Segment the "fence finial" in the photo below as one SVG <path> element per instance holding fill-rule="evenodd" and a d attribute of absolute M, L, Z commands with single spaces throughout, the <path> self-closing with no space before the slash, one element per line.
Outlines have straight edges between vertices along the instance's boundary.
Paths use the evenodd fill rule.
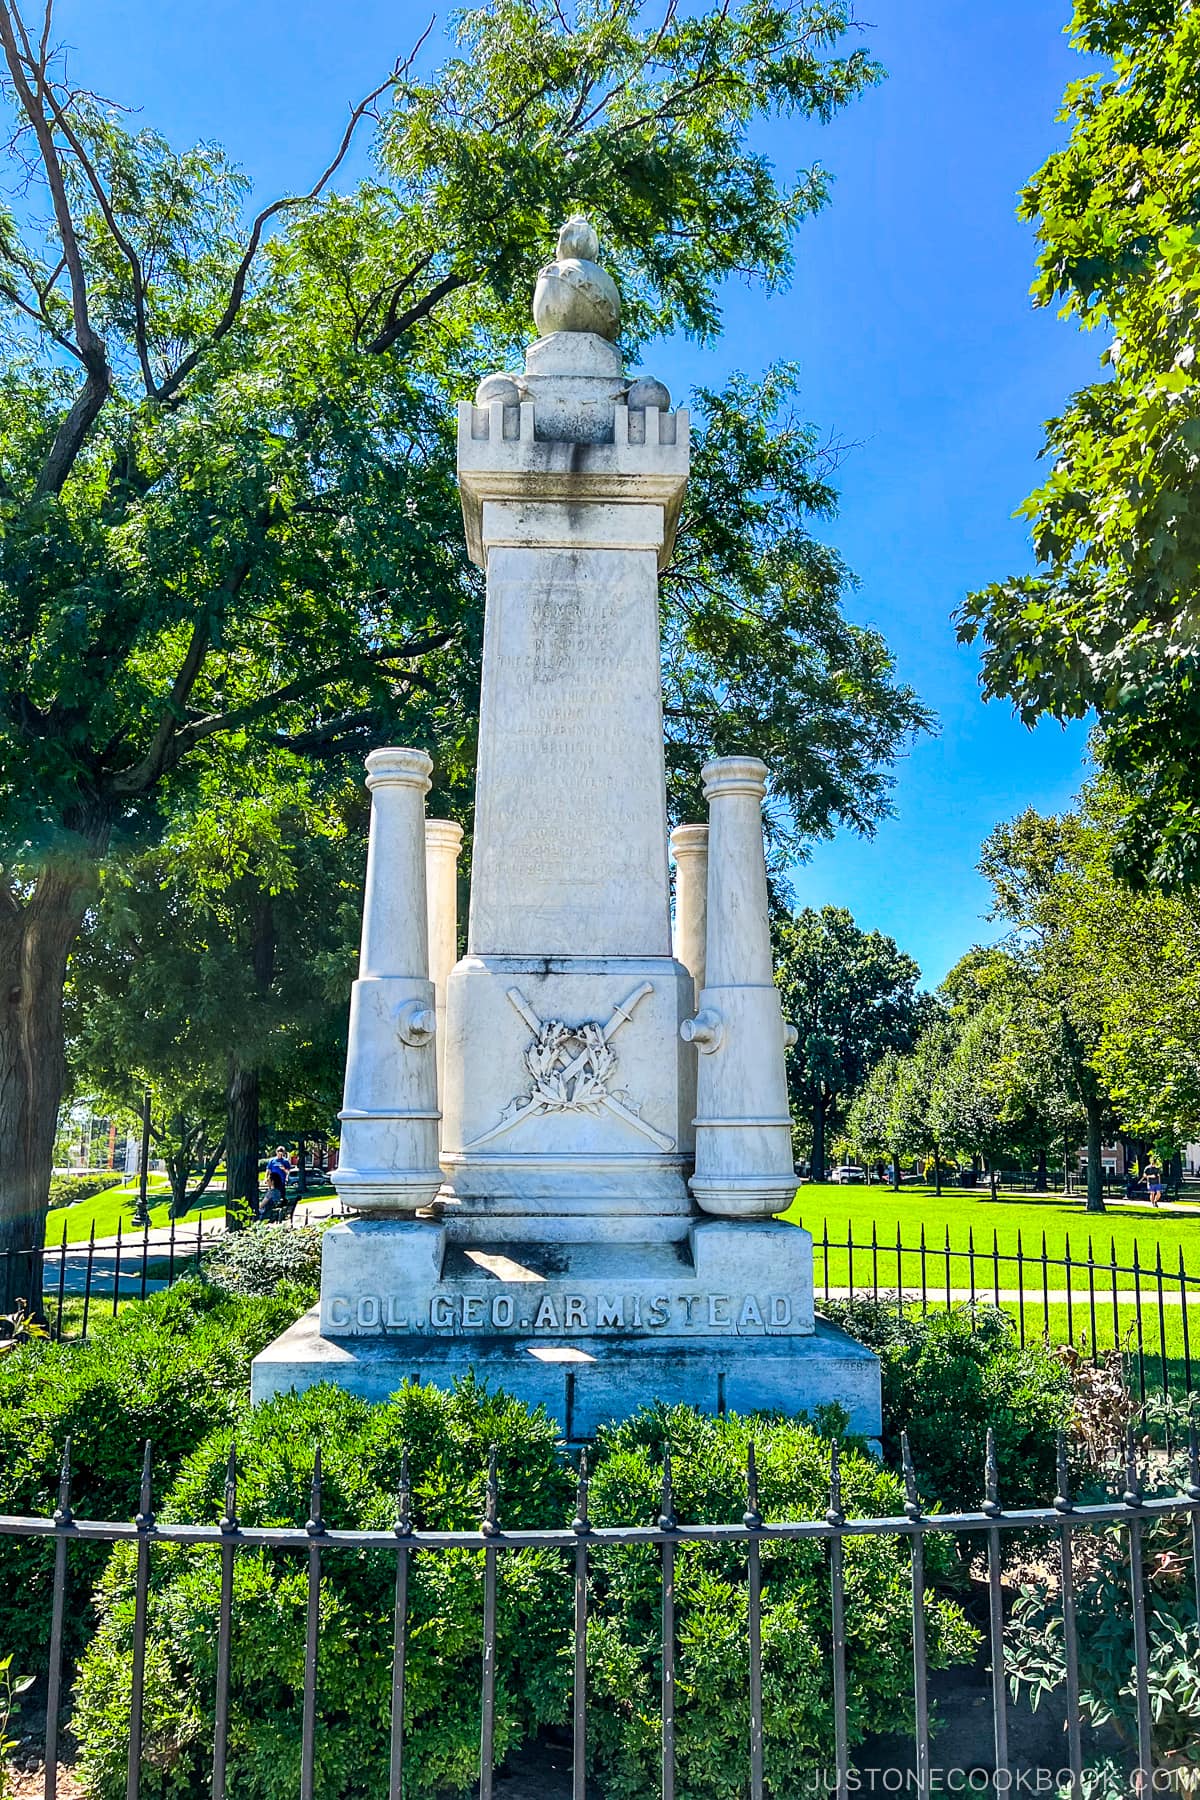
<path fill-rule="evenodd" d="M 396 1505 L 396 1521 L 394 1529 L 397 1536 L 409 1536 L 413 1527 L 409 1457 L 408 1447 L 404 1446 L 401 1453 L 401 1462 Z"/>
<path fill-rule="evenodd" d="M 572 1530 L 581 1534 L 590 1531 L 589 1508 L 589 1477 L 587 1451 L 585 1446 L 580 1452 L 575 1516 L 572 1522 Z"/>
<path fill-rule="evenodd" d="M 70 1504 L 71 1467 L 71 1437 L 67 1436 L 64 1441 L 59 1477 L 57 1503 L 53 1516 L 56 1525 L 66 1525 L 70 1523 L 73 1516 Z"/>
<path fill-rule="evenodd" d="M 1066 1432 L 1060 1428 L 1056 1434 L 1056 1454 L 1057 1492 L 1054 1502 L 1055 1508 L 1061 1512 L 1072 1511 L 1073 1503 L 1071 1489 Z"/>
<path fill-rule="evenodd" d="M 827 1521 L 831 1526 L 838 1527 L 844 1523 L 845 1517 L 842 1499 L 840 1460 L 841 1441 L 835 1438 L 831 1441 L 830 1452 L 830 1499 L 826 1517 Z"/>
<path fill-rule="evenodd" d="M 1126 1434 L 1125 1457 L 1126 1466 L 1125 1473 L 1126 1488 L 1122 1497 L 1125 1505 L 1131 1507 L 1141 1507 L 1143 1500 L 1143 1493 L 1137 1458 L 1137 1442 L 1134 1424 L 1131 1419 L 1127 1425 Z"/>
<path fill-rule="evenodd" d="M 318 1441 L 314 1447 L 314 1457 L 310 1496 L 310 1516 L 306 1524 L 306 1530 L 310 1536 L 320 1536 L 324 1531 L 323 1510 L 323 1481 L 321 1447 Z"/>
<path fill-rule="evenodd" d="M 905 1512 L 907 1517 L 914 1522 L 920 1519 L 922 1515 L 915 1471 L 911 1455 L 907 1430 L 901 1432 L 902 1466 L 906 1497 Z"/>
<path fill-rule="evenodd" d="M 225 1533 L 235 1533 L 238 1529 L 237 1500 L 237 1490 L 238 1470 L 235 1440 L 230 1446 L 226 1471 L 224 1495 L 224 1513 L 219 1522 L 221 1531 Z"/>
<path fill-rule="evenodd" d="M 664 1444 L 663 1459 L 663 1468 L 658 1525 L 660 1530 L 671 1531 L 676 1530 L 677 1520 L 674 1508 L 671 1449 L 669 1441 Z"/>
<path fill-rule="evenodd" d="M 985 1469 L 985 1496 L 982 1509 L 989 1517 L 997 1517 L 1001 1511 L 999 1499 L 999 1473 L 994 1430 L 989 1424 L 986 1434 Z"/>
<path fill-rule="evenodd" d="M 747 1506 L 743 1519 L 745 1527 L 752 1530 L 759 1528 L 763 1523 L 759 1499 L 755 1442 L 752 1438 L 747 1445 L 747 1467 L 746 1472 Z"/>
<path fill-rule="evenodd" d="M 498 1446 L 494 1445 L 490 1448 L 485 1497 L 485 1514 L 481 1528 L 484 1535 L 491 1536 L 497 1534 L 499 1530 L 498 1503 L 499 1491 L 497 1467 L 498 1463 Z"/>
<path fill-rule="evenodd" d="M 151 1505 L 152 1487 L 152 1448 L 150 1439 L 146 1439 L 144 1443 L 142 1468 L 139 1497 L 139 1508 L 134 1522 L 139 1530 L 149 1531 L 154 1526 L 154 1518 Z"/>

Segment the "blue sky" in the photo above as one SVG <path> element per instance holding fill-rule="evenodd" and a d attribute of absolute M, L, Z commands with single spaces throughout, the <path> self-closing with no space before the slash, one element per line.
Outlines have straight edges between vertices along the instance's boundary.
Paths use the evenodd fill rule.
<path fill-rule="evenodd" d="M 1042 421 L 1096 372 L 1099 343 L 1029 305 L 1033 234 L 1014 219 L 1015 192 L 1062 136 L 1055 118 L 1065 84 L 1084 69 L 1063 35 L 1068 6 L 1049 0 L 861 0 L 870 43 L 889 79 L 829 126 L 773 129 L 768 142 L 782 172 L 818 157 L 836 177 L 831 206 L 798 233 L 796 278 L 788 292 L 769 298 L 737 286 L 728 292 L 725 337 L 714 349 L 666 343 L 645 360 L 676 392 L 785 357 L 802 365 L 802 410 L 822 428 L 856 445 L 841 470 L 842 512 L 828 532 L 860 579 L 850 615 L 881 627 L 896 650 L 902 674 L 939 714 L 942 729 L 897 766 L 896 815 L 868 842 L 846 833 L 817 848 L 794 882 L 798 903 L 848 905 L 861 924 L 891 932 L 934 982 L 987 927 L 985 889 L 974 869 L 980 840 L 993 825 L 1029 804 L 1046 811 L 1066 804 L 1081 780 L 1084 731 L 1047 725 L 1029 733 L 1001 706 L 980 703 L 974 653 L 957 648 L 949 616 L 967 590 L 1028 566 L 1027 532 L 1011 513 L 1036 480 Z M 63 0 L 56 17 L 77 77 L 114 98 L 142 106 L 146 119 L 178 142 L 206 136 L 223 142 L 267 197 L 311 180 L 357 96 L 424 27 L 430 12 L 399 0 L 111 0 Z"/>

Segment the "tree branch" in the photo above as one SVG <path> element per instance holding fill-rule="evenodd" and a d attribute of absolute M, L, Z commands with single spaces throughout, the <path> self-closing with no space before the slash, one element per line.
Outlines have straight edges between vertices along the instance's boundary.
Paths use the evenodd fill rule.
<path fill-rule="evenodd" d="M 0 44 L 18 100 L 33 130 L 51 196 L 64 261 L 68 272 L 77 353 L 87 372 L 84 386 L 57 432 L 34 488 L 37 495 L 59 494 L 110 391 L 111 377 L 104 340 L 96 333 L 90 322 L 88 292 L 79 243 L 70 209 L 62 167 L 43 102 L 47 91 L 44 57 L 33 58 L 18 10 L 9 0 L 0 0 Z M 32 67 L 36 90 L 29 84 L 26 59 Z M 50 25 L 47 16 L 43 30 L 44 42 Z M 27 56 L 16 39 L 19 30 Z"/>
<path fill-rule="evenodd" d="M 157 398 L 165 403 L 171 401 L 206 352 L 212 349 L 230 330 L 240 311 L 250 270 L 258 251 L 265 228 L 271 219 L 284 212 L 310 203 L 319 197 L 344 161 L 358 124 L 383 93 L 401 80 L 424 44 L 433 26 L 432 18 L 406 60 L 397 62 L 386 78 L 353 108 L 336 154 L 307 194 L 282 197 L 261 211 L 253 222 L 246 247 L 236 269 L 225 308 L 206 341 L 190 352 L 160 387 Z"/>
<path fill-rule="evenodd" d="M 368 354 L 381 354 L 389 349 L 418 322 L 427 316 L 440 301 L 456 290 L 466 286 L 469 278 L 465 275 L 449 274 L 435 284 L 421 300 L 397 316 L 391 317 L 379 333 L 366 345 Z M 398 289 L 393 297 L 393 306 L 400 291 Z"/>
<path fill-rule="evenodd" d="M 170 732 L 152 771 L 150 754 L 132 770 L 116 775 L 110 784 L 113 794 L 120 796 L 138 793 L 181 760 L 194 745 L 216 734 L 256 722 L 276 708 L 318 692 L 334 683 L 390 661 L 414 659 L 444 646 L 456 635 L 451 629 L 401 646 L 362 652 L 315 675 L 305 675 L 241 707 L 196 719 Z"/>

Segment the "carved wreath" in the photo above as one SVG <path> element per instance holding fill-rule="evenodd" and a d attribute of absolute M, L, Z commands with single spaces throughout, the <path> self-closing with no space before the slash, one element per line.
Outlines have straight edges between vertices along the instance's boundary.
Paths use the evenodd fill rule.
<path fill-rule="evenodd" d="M 608 1079 L 616 1069 L 617 1057 L 608 1044 L 603 1027 L 593 1021 L 571 1028 L 560 1021 L 549 1020 L 542 1023 L 534 1040 L 526 1050 L 524 1060 L 533 1082 L 533 1092 L 548 1111 L 574 1110 L 595 1113 L 603 1107 L 608 1090 Z"/>
<path fill-rule="evenodd" d="M 647 981 L 614 1008 L 607 1022 L 589 1021 L 572 1027 L 559 1020 L 541 1020 L 517 988 L 507 990 L 507 998 L 534 1036 L 524 1052 L 524 1064 L 533 1084 L 529 1093 L 510 1100 L 498 1123 L 463 1147 L 469 1150 L 480 1148 L 528 1119 L 549 1113 L 583 1112 L 594 1115 L 603 1110 L 621 1119 L 663 1151 L 673 1150 L 676 1142 L 640 1116 L 640 1105 L 625 1091 L 613 1093 L 609 1084 L 618 1063 L 610 1041 L 631 1018 L 636 1007 L 654 990 Z"/>

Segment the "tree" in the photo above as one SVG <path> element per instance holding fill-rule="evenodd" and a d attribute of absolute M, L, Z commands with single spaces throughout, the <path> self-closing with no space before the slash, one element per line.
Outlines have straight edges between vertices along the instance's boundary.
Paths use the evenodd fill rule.
<path fill-rule="evenodd" d="M 893 1051 L 887 1051 L 871 1071 L 849 1107 L 846 1119 L 846 1133 L 855 1151 L 868 1165 L 891 1155 L 893 1167 L 893 1186 L 899 1187 L 899 1164 L 895 1141 L 894 1103 L 903 1060 Z"/>
<path fill-rule="evenodd" d="M 154 1097 L 152 1132 L 170 1148 L 174 1204 L 181 1209 L 192 1156 L 204 1145 L 210 1170 L 225 1151 L 227 1205 L 232 1222 L 248 1218 L 259 1191 L 260 1098 L 277 1108 L 299 1097 L 303 1123 L 324 1129 L 337 1110 L 345 1052 L 345 996 L 353 973 L 366 820 L 360 790 L 345 785 L 321 797 L 297 788 L 284 805 L 249 807 L 227 770 L 225 791 L 209 786 L 207 806 L 160 849 L 109 864 L 72 962 L 68 1013 L 72 1069 L 92 1086 L 129 1104 L 147 1086 Z"/>
<path fill-rule="evenodd" d="M 1127 1134 L 1156 1142 L 1165 1159 L 1200 1132 L 1200 1011 L 1197 1006 L 1200 959 L 1200 909 L 1193 895 L 1150 890 L 1131 894 L 1114 871 L 1111 848 L 1129 808 L 1128 797 L 1110 780 L 1090 782 L 1082 797 L 1077 857 L 1066 899 L 1081 995 L 1099 1025 L 1093 1060 Z"/>
<path fill-rule="evenodd" d="M 1087 1148 L 1087 1211 L 1104 1212 L 1101 1152 L 1106 1133 L 1115 1129 L 1116 1121 L 1097 1058 L 1103 1024 L 1088 963 L 1073 925 L 1088 836 L 1086 824 L 1074 813 L 1043 818 L 1030 808 L 1016 820 L 998 827 L 984 843 L 979 867 L 994 889 L 993 916 L 1007 921 L 1015 930 L 1013 950 L 1032 1009 L 1032 1028 L 1054 1045 L 1057 1064 L 1067 1092 L 1083 1111 Z"/>
<path fill-rule="evenodd" d="M 1200 98 L 1194 78 L 1200 54 L 1200 19 L 1186 0 L 1076 0 L 1073 42 L 1106 66 L 1069 86 L 1064 107 L 1072 132 L 1023 191 L 1021 213 L 1037 222 L 1040 256 L 1034 296 L 1106 337 L 1107 378 L 1075 395 L 1048 428 L 1049 477 L 1021 509 L 1032 522 L 1036 573 L 988 587 L 968 599 L 959 618 L 960 639 L 981 642 L 984 692 L 1011 699 L 1024 719 L 1098 717 L 1098 759 L 1121 779 L 1130 797 L 1117 844 L 1121 872 L 1133 882 L 1176 885 L 1200 880 L 1200 650 L 1194 625 L 1200 592 L 1200 366 L 1195 339 L 1200 277 L 1194 196 L 1200 183 Z"/>
<path fill-rule="evenodd" d="M 160 843 L 163 819 L 203 803 L 203 771 L 214 752 L 288 781 L 308 763 L 357 757 L 380 737 L 431 747 L 446 780 L 466 778 L 472 756 L 481 622 L 479 581 L 462 552 L 447 406 L 520 344 L 534 274 L 562 216 L 579 207 L 595 216 L 624 289 L 629 350 L 665 328 L 715 334 L 720 283 L 736 269 L 772 287 L 787 278 L 793 226 L 827 196 L 818 167 L 785 182 L 750 141 L 756 123 L 787 112 L 825 119 L 878 78 L 840 0 L 781 8 L 716 6 L 648 21 L 631 0 L 571 20 L 547 0 L 504 0 L 462 16 L 450 60 L 431 78 L 404 61 L 353 109 L 341 144 L 311 188 L 242 219 L 245 183 L 211 145 L 180 153 L 65 78 L 48 23 L 31 30 L 14 0 L 0 0 L 0 28 L 25 196 L 0 233 L 0 835 L 5 879 L 0 887 L 0 1249 L 39 1240 L 65 1057 L 61 1000 L 67 961 L 112 851 Z M 836 618 L 845 572 L 808 534 L 808 513 L 829 490 L 812 440 L 778 419 L 779 385 L 709 401 L 676 582 L 666 592 L 673 761 L 695 764 L 708 748 L 791 742 L 779 726 L 793 673 L 820 698 L 820 741 L 804 731 L 778 771 L 778 792 L 811 831 L 844 817 L 867 828 L 887 808 L 886 762 L 928 716 L 895 676 L 881 640 Z M 379 174 L 347 196 L 333 187 L 350 140 L 365 120 L 375 127 Z M 10 1257 L 4 1267 L 23 1288 L 29 1275 Z"/>
<path fill-rule="evenodd" d="M 1017 1136 L 1006 1113 L 1006 1095 L 1003 1068 L 1007 1019 L 1003 1006 L 989 1000 L 964 1022 L 950 1059 L 941 1072 L 930 1096 L 929 1127 L 932 1138 L 966 1160 L 981 1158 L 987 1170 L 993 1199 L 1004 1158 L 1013 1150 Z"/>
<path fill-rule="evenodd" d="M 919 1028 L 918 965 L 883 933 L 861 931 L 847 910 L 826 905 L 818 911 L 806 908 L 778 926 L 777 975 L 785 1016 L 797 1027 L 797 1044 L 787 1053 L 791 1104 L 811 1125 L 813 1179 L 824 1179 L 826 1137 L 835 1126 L 845 1106 L 886 1051 L 908 1049 Z"/>

